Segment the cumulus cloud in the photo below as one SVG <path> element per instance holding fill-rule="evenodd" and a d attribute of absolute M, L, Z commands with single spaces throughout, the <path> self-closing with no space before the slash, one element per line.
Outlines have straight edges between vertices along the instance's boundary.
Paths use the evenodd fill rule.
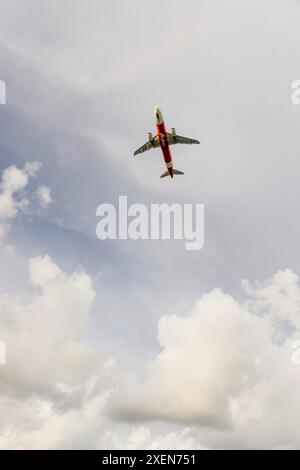
<path fill-rule="evenodd" d="M 7 168 L 3 171 L 0 186 L 0 239 L 3 239 L 7 234 L 10 228 L 10 221 L 17 217 L 18 213 L 23 211 L 28 207 L 29 203 L 25 190 L 29 183 L 29 179 L 36 177 L 41 166 L 40 162 L 35 161 L 33 162 L 29 162 L 21 169 L 13 165 Z M 50 189 L 45 186 L 41 186 L 38 190 L 38 199 L 42 207 L 47 207 L 51 201 Z"/>
<path fill-rule="evenodd" d="M 287 434 L 291 442 L 300 444 L 300 434 L 296 427 L 300 417 L 297 404 L 300 391 L 300 372 L 291 362 L 290 340 L 295 333 L 287 332 L 284 340 L 278 342 L 274 333 L 276 325 L 273 320 L 274 313 L 282 319 L 288 319 L 296 330 L 300 311 L 297 300 L 300 292 L 296 276 L 288 270 L 277 274 L 267 282 L 252 286 L 244 281 L 243 285 L 250 298 L 244 303 L 238 302 L 217 288 L 203 296 L 196 304 L 194 310 L 186 316 L 163 316 L 158 323 L 158 340 L 162 351 L 148 363 L 144 381 L 132 373 L 128 375 L 122 386 L 111 398 L 110 411 L 115 418 L 129 421 L 160 420 L 194 425 L 198 428 L 207 427 L 218 431 L 225 437 L 230 435 L 232 428 L 243 432 L 244 443 L 249 439 L 248 445 L 262 445 L 261 434 L 265 445 L 285 445 Z M 244 431 L 251 428 L 249 435 Z M 283 421 L 285 425 L 282 432 Z"/>
<path fill-rule="evenodd" d="M 244 290 L 250 297 L 247 303 L 247 307 L 256 314 L 262 316 L 267 315 L 271 317 L 276 331 L 280 330 L 284 335 L 284 326 L 289 326 L 300 331 L 300 292 L 298 284 L 298 277 L 292 270 L 288 269 L 284 271 L 278 271 L 270 280 L 263 283 L 256 283 L 252 286 L 247 280 L 242 281 L 242 286 Z"/>
<path fill-rule="evenodd" d="M 154 432 L 148 426 L 139 426 L 133 428 L 131 432 L 128 436 L 122 439 L 117 435 L 113 435 L 107 431 L 101 445 L 106 448 L 130 450 L 135 449 L 164 450 L 181 450 L 194 449 L 203 450 L 208 448 L 201 445 L 197 439 L 192 434 L 190 428 L 184 428 L 179 431 L 174 431 L 163 433 Z"/>
<path fill-rule="evenodd" d="M 1 421 L 0 428 L 0 448 L 53 448 L 92 447 L 97 445 L 97 433 L 102 425 L 103 420 L 100 415 L 107 391 L 108 379 L 103 380 L 106 369 L 96 353 L 84 339 L 89 326 L 92 304 L 95 297 L 91 279 L 83 270 L 67 273 L 63 271 L 47 255 L 35 257 L 29 260 L 29 279 L 33 288 L 10 294 L 0 292 L 0 325 L 1 339 L 5 342 L 7 350 L 7 365 L 1 369 L 0 380 L 1 397 L 0 402 Z"/>
<path fill-rule="evenodd" d="M 105 418 L 103 410 L 110 384 L 114 378 L 115 362 L 113 358 L 107 360 L 101 357 L 87 340 L 93 303 L 96 295 L 91 278 L 82 268 L 69 273 L 61 269 L 49 255 L 34 256 L 28 259 L 21 256 L 18 250 L 5 244 L 0 246 L 1 259 L 0 272 L 0 339 L 5 346 L 6 364 L 0 371 L 0 449 L 77 448 L 95 448 L 99 446 L 99 440 Z M 14 219 L 29 206 L 29 179 L 37 177 L 41 165 L 37 162 L 29 162 L 22 168 L 12 166 L 3 171 L 0 189 L 0 235 L 6 236 Z M 42 206 L 49 202 L 50 190 L 44 186 L 40 186 L 38 192 Z"/>
<path fill-rule="evenodd" d="M 78 340 L 87 330 L 91 306 L 95 296 L 92 286 L 91 278 L 82 270 L 71 274 L 64 273 L 48 256 L 34 258 L 29 261 L 30 277 L 31 281 L 37 290 L 20 294 L 16 293 L 10 294 L 0 294 L 1 328 L 2 339 L 6 342 L 8 350 L 8 366 L 3 369 L 0 379 L 2 389 L 16 395 L 26 394 L 30 389 L 30 393 L 44 393 L 55 396 L 59 395 L 64 396 L 64 388 L 68 389 L 74 385 L 77 372 L 87 367 L 91 359 L 91 350 L 83 343 Z"/>
<path fill-rule="evenodd" d="M 0 445 L 2 449 L 83 449 L 98 448 L 100 437 L 105 431 L 105 421 L 102 413 L 105 400 L 105 395 L 98 394 L 85 402 L 84 406 L 76 408 L 71 408 L 62 412 L 57 412 L 50 401 L 38 399 L 38 398 L 21 402 L 11 401 L 1 399 L 2 420 L 5 424 L 1 429 Z"/>
<path fill-rule="evenodd" d="M 103 361 L 86 339 L 95 294 L 91 277 L 83 269 L 68 273 L 61 269 L 49 255 L 32 257 L 28 261 L 28 285 L 11 293 L 0 292 L 0 326 L 1 338 L 7 344 L 7 365 L 1 369 L 0 380 L 1 399 L 0 448 L 64 448 L 185 449 L 243 447 L 297 447 L 300 443 L 298 400 L 300 389 L 300 372 L 292 363 L 290 343 L 298 333 L 299 293 L 298 277 L 290 270 L 280 271 L 265 283 L 242 281 L 247 298 L 242 303 L 218 288 L 201 297 L 191 312 L 183 316 L 176 315 L 164 316 L 158 322 L 158 339 L 161 351 L 146 366 L 144 380 L 131 371 L 124 378 L 113 357 Z M 163 431 L 158 427 L 144 426 L 145 421 L 165 422 Z M 124 435 L 118 426 L 120 420 L 127 421 L 127 431 Z M 141 425 L 131 427 L 133 421 L 141 421 Z M 285 327 L 285 319 L 289 324 L 289 328 Z"/>
<path fill-rule="evenodd" d="M 46 208 L 52 203 L 51 189 L 44 185 L 40 185 L 42 186 L 39 186 L 36 192 L 36 195 L 39 203 L 42 208 Z"/>

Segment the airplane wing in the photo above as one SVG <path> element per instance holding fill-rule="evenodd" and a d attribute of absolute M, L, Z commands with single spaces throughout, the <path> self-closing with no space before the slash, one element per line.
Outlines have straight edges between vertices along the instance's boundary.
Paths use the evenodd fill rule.
<path fill-rule="evenodd" d="M 195 144 L 199 144 L 201 143 L 197 140 L 181 136 L 177 135 L 177 133 L 174 137 L 171 133 L 168 133 L 168 141 L 169 145 L 178 144 L 190 144 L 188 145 Z"/>
<path fill-rule="evenodd" d="M 156 135 L 150 142 L 150 140 L 143 145 L 134 152 L 134 156 L 135 156 L 144 152 L 160 146 L 159 140 Z"/>

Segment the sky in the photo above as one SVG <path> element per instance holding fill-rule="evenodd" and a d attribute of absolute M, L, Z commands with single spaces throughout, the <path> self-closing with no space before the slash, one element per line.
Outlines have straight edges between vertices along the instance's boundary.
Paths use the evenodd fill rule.
<path fill-rule="evenodd" d="M 0 449 L 187 449 L 252 448 L 292 449 L 300 447 L 300 362 L 297 347 L 300 337 L 299 176 L 299 133 L 300 107 L 291 102 L 292 82 L 299 79 L 300 3 L 295 0 L 226 0 L 190 0 L 184 7 L 180 1 L 133 0 L 129 2 L 89 0 L 0 0 L 0 79 L 6 84 L 6 105 L 0 103 L 0 339 L 6 345 L 6 364 L 0 365 Z M 118 204 L 119 195 L 126 195 L 130 204 L 205 204 L 205 244 L 201 251 L 186 251 L 182 240 L 98 240 L 96 209 L 101 203 Z M 159 148 L 134 159 L 133 152 L 147 140 L 147 132 L 154 132 L 153 108 L 157 104 L 164 114 L 167 128 L 175 127 L 179 134 L 201 140 L 201 146 L 176 146 L 172 151 L 175 168 L 184 171 L 184 177 L 159 179 L 165 168 Z"/>

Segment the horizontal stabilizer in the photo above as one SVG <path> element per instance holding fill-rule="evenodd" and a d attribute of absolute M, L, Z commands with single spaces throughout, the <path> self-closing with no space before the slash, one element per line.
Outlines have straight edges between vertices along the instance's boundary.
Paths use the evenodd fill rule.
<path fill-rule="evenodd" d="M 183 175 L 184 173 L 180 171 L 173 168 L 172 171 L 173 175 Z M 169 171 L 167 170 L 166 172 L 162 174 L 160 178 L 165 178 L 163 177 L 169 176 Z"/>

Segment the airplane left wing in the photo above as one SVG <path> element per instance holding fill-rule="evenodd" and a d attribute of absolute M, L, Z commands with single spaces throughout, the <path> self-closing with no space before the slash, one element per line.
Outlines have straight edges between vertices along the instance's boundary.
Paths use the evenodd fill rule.
<path fill-rule="evenodd" d="M 171 133 L 168 133 L 168 141 L 169 145 L 178 144 L 176 143 L 183 144 L 190 144 L 188 145 L 195 144 L 200 144 L 200 142 L 198 140 L 185 137 L 177 135 L 177 134 L 173 136 Z"/>
<path fill-rule="evenodd" d="M 134 156 L 135 156 L 144 152 L 160 146 L 159 140 L 156 135 L 152 140 L 150 140 L 143 145 L 134 152 Z"/>

